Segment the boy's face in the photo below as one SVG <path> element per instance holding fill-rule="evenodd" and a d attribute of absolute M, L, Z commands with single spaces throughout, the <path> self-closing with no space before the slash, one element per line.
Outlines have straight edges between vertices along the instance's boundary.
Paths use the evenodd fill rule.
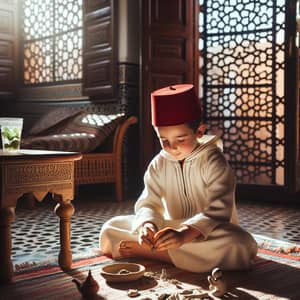
<path fill-rule="evenodd" d="M 179 125 L 154 127 L 157 135 L 160 141 L 161 147 L 173 157 L 177 160 L 182 160 L 186 158 L 195 148 L 198 144 L 196 139 L 202 136 L 201 132 L 196 133 L 189 127 L 185 124 L 181 124 Z"/>

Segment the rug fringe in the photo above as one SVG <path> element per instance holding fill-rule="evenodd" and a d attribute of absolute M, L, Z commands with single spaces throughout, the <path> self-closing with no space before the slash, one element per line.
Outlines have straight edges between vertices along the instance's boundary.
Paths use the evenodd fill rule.
<path fill-rule="evenodd" d="M 58 266 L 58 261 L 57 257 L 53 257 L 46 260 L 38 261 L 39 262 L 33 261 L 27 262 L 23 262 L 19 264 L 14 264 L 14 272 L 15 274 L 19 274 L 25 272 L 36 270 L 40 269 L 54 266 Z M 73 255 L 73 262 L 76 262 L 82 260 L 91 258 L 95 258 L 103 255 L 103 253 L 98 249 L 91 249 L 87 251 L 88 252 L 77 254 L 78 255 Z"/>
<path fill-rule="evenodd" d="M 293 254 L 300 255 L 300 247 L 295 245 L 286 247 L 280 246 L 276 247 L 272 247 L 271 243 L 267 241 L 264 241 L 260 243 L 259 242 L 258 247 L 267 250 L 273 251 L 277 253 L 289 254 Z"/>

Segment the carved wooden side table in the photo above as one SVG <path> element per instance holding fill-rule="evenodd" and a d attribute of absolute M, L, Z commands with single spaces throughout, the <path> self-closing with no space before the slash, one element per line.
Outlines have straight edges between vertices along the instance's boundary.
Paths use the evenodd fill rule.
<path fill-rule="evenodd" d="M 13 267 L 11 257 L 11 249 L 12 245 L 11 238 L 11 224 L 14 219 L 17 199 L 26 193 L 33 193 L 37 200 L 41 201 L 49 191 L 53 193 L 58 202 L 55 208 L 56 213 L 60 219 L 60 242 L 61 246 L 58 259 L 61 268 L 67 270 L 71 268 L 72 260 L 72 256 L 70 244 L 70 239 L 71 217 L 75 211 L 71 201 L 74 197 L 74 161 L 81 159 L 82 155 L 78 153 L 37 150 L 20 150 L 20 152 L 13 154 L 8 154 L 0 150 L 0 180 L 1 184 L 0 207 L 0 282 L 6 282 L 11 281 L 13 274 Z"/>

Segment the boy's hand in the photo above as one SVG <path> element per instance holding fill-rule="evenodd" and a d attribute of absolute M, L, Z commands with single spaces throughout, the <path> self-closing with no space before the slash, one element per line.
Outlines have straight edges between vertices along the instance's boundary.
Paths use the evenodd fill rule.
<path fill-rule="evenodd" d="M 201 236 L 201 234 L 198 230 L 186 225 L 178 229 L 170 228 L 172 227 L 167 227 L 155 233 L 154 238 L 154 248 L 158 251 L 163 251 L 174 248 L 178 248 L 184 244 L 190 242 L 194 239 L 200 236 Z"/>
<path fill-rule="evenodd" d="M 140 229 L 138 237 L 138 243 L 144 247 L 152 249 L 154 245 L 154 236 L 157 231 L 157 228 L 153 223 L 149 222 L 145 222 Z"/>
<path fill-rule="evenodd" d="M 184 230 L 179 230 L 169 227 L 167 227 L 157 232 L 154 236 L 154 248 L 158 251 L 162 251 L 167 250 L 173 248 L 178 248 L 184 244 Z"/>

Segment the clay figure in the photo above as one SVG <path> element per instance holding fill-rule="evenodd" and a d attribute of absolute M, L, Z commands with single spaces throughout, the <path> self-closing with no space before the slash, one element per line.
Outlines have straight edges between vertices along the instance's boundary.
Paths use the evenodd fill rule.
<path fill-rule="evenodd" d="M 224 279 L 222 272 L 219 268 L 214 268 L 212 271 L 212 272 L 211 276 L 208 276 L 209 288 L 211 294 L 217 297 L 222 297 L 227 291 L 227 285 Z"/>

